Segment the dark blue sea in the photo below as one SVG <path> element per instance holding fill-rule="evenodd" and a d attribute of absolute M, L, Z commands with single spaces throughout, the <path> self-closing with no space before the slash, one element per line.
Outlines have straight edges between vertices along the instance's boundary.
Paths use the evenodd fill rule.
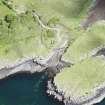
<path fill-rule="evenodd" d="M 34 75 L 28 74 L 15 74 L 17 75 L 13 75 L 3 80 L 0 80 L 0 105 L 65 105 L 62 103 L 58 102 L 58 101 L 53 99 L 52 97 L 48 97 L 48 95 L 46 93 L 46 86 L 47 82 L 46 82 L 48 79 L 46 75 L 40 74 L 32 74 Z M 105 105 L 105 101 L 104 101 L 99 104 L 96 105 Z"/>

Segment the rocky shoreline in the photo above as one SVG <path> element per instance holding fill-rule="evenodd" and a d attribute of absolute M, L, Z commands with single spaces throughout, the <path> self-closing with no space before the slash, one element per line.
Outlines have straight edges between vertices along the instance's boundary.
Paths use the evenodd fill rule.
<path fill-rule="evenodd" d="M 62 70 L 62 68 L 66 67 L 70 67 L 72 64 L 61 59 L 63 55 L 66 51 L 70 43 L 69 42 L 68 34 L 64 34 L 67 33 L 67 29 L 64 28 L 66 27 L 57 27 L 59 28 L 53 27 L 49 27 L 44 25 L 38 16 L 35 12 L 34 10 L 33 17 L 35 17 L 35 19 L 37 19 L 42 28 L 44 28 L 50 30 L 56 31 L 58 39 L 56 40 L 60 40 L 58 44 L 58 47 L 60 44 L 60 47 L 53 50 L 48 58 L 43 59 L 41 58 L 38 59 L 36 58 L 23 59 L 22 61 L 19 61 L 15 64 L 8 66 L 9 67 L 0 68 L 0 79 L 3 79 L 13 74 L 23 72 L 35 73 L 36 72 L 47 72 L 49 75 L 51 79 L 48 81 L 47 90 L 47 94 L 53 96 L 54 96 L 55 99 L 57 99 L 62 102 L 66 105 L 89 105 L 94 104 L 99 102 L 105 98 L 105 83 L 97 88 L 94 89 L 90 95 L 76 98 L 72 96 L 68 97 L 65 97 L 65 93 L 63 93 L 63 91 L 58 89 L 55 84 L 53 80 L 53 77 Z M 84 28 L 87 28 L 90 24 L 91 26 L 91 21 L 94 23 L 93 19 L 96 20 L 96 21 L 101 19 L 100 17 L 97 19 L 94 19 L 95 17 L 92 18 L 93 20 L 92 21 L 91 19 L 91 15 L 93 15 L 93 12 L 92 12 L 84 23 L 82 24 Z M 67 37 L 64 38 L 63 36 L 62 40 L 60 34 L 62 34 Z M 64 32 L 63 34 L 62 32 L 62 28 Z M 100 13 L 103 14 L 103 12 Z M 96 11 L 98 10 L 93 10 Z M 63 39 L 63 43 L 62 41 Z M 99 9 L 100 11 L 100 8 Z"/>
<path fill-rule="evenodd" d="M 49 80 L 48 83 L 47 87 L 48 91 L 47 89 L 47 94 L 50 94 L 48 95 L 55 97 L 53 98 L 59 100 L 59 101 L 64 103 L 66 105 L 91 105 L 101 102 L 105 97 L 105 83 L 102 85 L 92 90 L 91 94 L 86 96 L 80 97 L 78 99 L 72 96 L 68 97 L 65 97 L 65 93 L 64 95 L 63 91 L 56 89 L 58 88 L 54 85 L 54 81 L 53 80 Z"/>
<path fill-rule="evenodd" d="M 56 99 L 59 100 L 59 101 L 64 103 L 66 105 L 91 105 L 97 103 L 101 101 L 105 98 L 105 83 L 98 87 L 94 89 L 90 95 L 86 96 L 80 97 L 77 99 L 71 96 L 69 99 L 68 97 L 66 98 L 64 93 L 62 92 L 64 91 L 58 90 L 58 89 L 55 84 L 53 78 L 57 72 L 58 74 L 62 69 L 63 67 L 64 69 L 64 65 L 61 65 L 65 63 L 66 62 L 64 61 L 60 61 L 57 66 L 53 67 L 55 66 L 51 67 L 48 67 L 40 64 L 41 62 L 39 64 L 38 60 L 33 59 L 29 59 L 27 60 L 21 61 L 21 62 L 17 64 L 10 67 L 5 68 L 7 67 L 1 69 L 0 72 L 0 79 L 2 79 L 8 77 L 10 75 L 21 72 L 27 72 L 31 73 L 40 72 L 46 72 L 47 70 L 47 73 L 51 74 L 49 75 L 53 74 L 50 78 L 49 82 L 48 80 L 47 90 L 48 91 L 46 91 L 49 96 L 53 96 L 55 100 Z M 67 68 L 68 65 L 66 65 Z M 67 64 L 67 61 L 66 63 Z M 69 65 L 70 67 L 70 64 Z"/>
<path fill-rule="evenodd" d="M 53 98 L 58 100 L 59 100 L 59 101 L 64 103 L 66 105 L 92 105 L 98 103 L 100 103 L 105 97 L 105 83 L 102 84 L 93 89 L 89 95 L 87 92 L 87 96 L 84 96 L 76 98 L 71 95 L 70 97 L 66 97 L 65 94 L 62 89 L 58 89 L 55 83 L 54 82 L 54 78 L 53 78 L 49 80 L 47 86 L 47 91 L 46 91 L 48 95 L 55 97 Z M 104 46 L 100 46 L 101 47 L 96 49 L 98 50 L 95 49 L 94 52 L 95 53 L 91 55 L 94 57 L 103 57 L 104 60 L 105 58 L 105 48 Z"/>
<path fill-rule="evenodd" d="M 0 79 L 3 79 L 13 74 L 25 72 L 31 73 L 32 74 L 37 72 L 41 73 L 39 72 L 47 72 L 50 78 L 54 76 L 56 73 L 60 72 L 61 69 L 65 67 L 69 67 L 71 64 L 71 63 L 61 60 L 61 62 L 60 60 L 58 64 L 54 66 L 55 65 L 51 66 L 47 65 L 47 63 L 43 64 L 42 62 L 44 62 L 47 60 L 41 60 L 43 59 L 39 60 L 33 58 L 29 58 L 31 59 L 25 59 L 21 61 L 20 61 L 17 63 L 13 65 L 8 66 L 0 69 Z"/>

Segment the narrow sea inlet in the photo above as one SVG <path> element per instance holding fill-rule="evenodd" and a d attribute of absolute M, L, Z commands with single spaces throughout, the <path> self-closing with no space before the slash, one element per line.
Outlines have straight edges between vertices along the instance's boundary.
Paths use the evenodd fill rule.
<path fill-rule="evenodd" d="M 54 98 L 48 97 L 47 93 L 46 95 L 46 90 L 47 80 L 48 80 L 47 76 L 42 73 L 38 74 L 34 74 L 32 75 L 28 74 L 24 73 L 26 74 L 16 74 L 9 77 L 3 80 L 0 80 L 0 105 L 64 105 L 63 103 L 57 102 L 59 101 L 52 99 Z M 104 101 L 99 104 L 96 105 L 105 105 L 105 101 Z"/>
<path fill-rule="evenodd" d="M 12 76 L 7 78 L 8 79 L 2 80 L 0 82 L 0 105 L 63 105 L 63 104 L 58 102 L 57 100 L 53 100 L 53 98 L 47 96 L 46 91 L 47 76 L 46 76 L 42 74 L 32 74 L 34 75 L 26 74 L 17 74 Z"/>

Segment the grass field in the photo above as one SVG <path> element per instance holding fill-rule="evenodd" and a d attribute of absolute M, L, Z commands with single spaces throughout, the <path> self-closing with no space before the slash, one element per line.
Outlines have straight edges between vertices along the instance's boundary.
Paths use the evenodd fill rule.
<path fill-rule="evenodd" d="M 99 86 L 103 84 L 104 82 L 105 84 L 105 61 L 100 58 L 89 58 L 87 59 L 86 59 L 76 64 L 70 68 L 66 68 L 60 73 L 55 77 L 54 81 L 56 85 L 59 90 L 61 89 L 65 94 L 66 97 L 70 96 L 71 98 L 75 97 L 76 98 L 80 98 L 78 97 L 89 95 L 94 88 Z"/>

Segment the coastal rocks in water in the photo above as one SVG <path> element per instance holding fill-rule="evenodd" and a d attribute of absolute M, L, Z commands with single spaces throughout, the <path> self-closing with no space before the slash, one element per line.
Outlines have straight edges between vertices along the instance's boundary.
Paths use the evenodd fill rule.
<path fill-rule="evenodd" d="M 60 101 L 61 101 L 65 100 L 63 99 L 63 95 L 61 95 L 61 94 L 57 92 L 56 87 L 54 85 L 52 80 L 50 80 L 46 83 L 48 83 L 47 86 L 47 91 L 46 91 L 48 95 L 52 96 L 56 99 Z"/>

